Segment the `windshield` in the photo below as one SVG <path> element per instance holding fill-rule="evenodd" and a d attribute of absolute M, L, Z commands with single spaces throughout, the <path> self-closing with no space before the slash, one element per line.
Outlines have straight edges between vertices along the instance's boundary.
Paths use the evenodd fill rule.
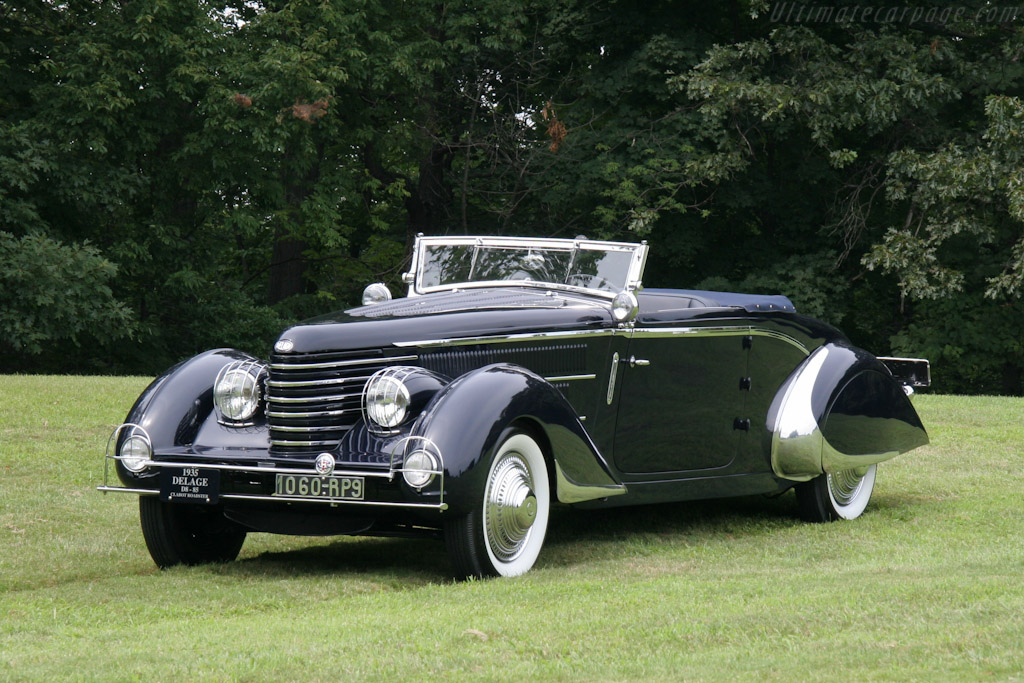
<path fill-rule="evenodd" d="M 461 287 L 474 287 L 514 283 L 529 286 L 582 289 L 613 295 L 627 288 L 635 288 L 639 285 L 647 245 L 579 240 L 475 237 L 465 238 L 424 238 L 417 240 L 415 278 L 411 294 Z"/>

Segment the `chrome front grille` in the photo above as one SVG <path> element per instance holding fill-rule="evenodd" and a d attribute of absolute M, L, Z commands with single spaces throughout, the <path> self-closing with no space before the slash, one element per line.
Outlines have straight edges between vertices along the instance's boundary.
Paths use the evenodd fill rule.
<path fill-rule="evenodd" d="M 330 353 L 272 355 L 267 386 L 267 412 L 272 454 L 305 454 L 334 449 L 344 436 L 361 418 L 360 400 L 364 384 L 374 372 L 383 368 L 416 360 L 417 356 L 384 357 L 380 350 Z"/>

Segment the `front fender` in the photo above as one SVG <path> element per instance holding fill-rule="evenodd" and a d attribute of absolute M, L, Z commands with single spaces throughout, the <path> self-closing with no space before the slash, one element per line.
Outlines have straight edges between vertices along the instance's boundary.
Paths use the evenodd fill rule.
<path fill-rule="evenodd" d="M 152 382 L 137 399 L 124 422 L 142 427 L 148 435 L 155 454 L 170 449 L 190 447 L 194 444 L 204 424 L 212 419 L 213 403 L 213 384 L 221 368 L 232 361 L 257 359 L 235 349 L 218 349 L 205 352 L 174 366 Z M 126 485 L 135 486 L 141 477 L 152 476 L 152 472 L 138 476 L 129 472 L 118 462 L 117 471 L 120 478 Z M 120 438 L 115 446 L 120 449 Z"/>
<path fill-rule="evenodd" d="M 438 392 L 413 426 L 411 435 L 424 437 L 433 442 L 443 455 L 445 476 L 445 496 L 454 512 L 467 512 L 477 503 L 483 490 L 487 467 L 501 433 L 508 425 L 519 424 L 531 431 L 546 453 L 558 500 L 569 503 L 605 497 L 625 493 L 625 487 L 614 479 L 606 462 L 592 442 L 572 408 L 559 391 L 541 377 L 519 366 L 508 364 L 494 364 L 460 376 Z"/>
<path fill-rule="evenodd" d="M 797 481 L 806 481 L 824 472 L 833 472 L 876 464 L 928 443 L 928 436 L 915 410 L 899 384 L 879 360 L 862 349 L 839 343 L 829 343 L 817 349 L 793 372 L 778 392 L 768 414 L 768 426 L 772 431 L 771 464 L 776 476 Z"/>

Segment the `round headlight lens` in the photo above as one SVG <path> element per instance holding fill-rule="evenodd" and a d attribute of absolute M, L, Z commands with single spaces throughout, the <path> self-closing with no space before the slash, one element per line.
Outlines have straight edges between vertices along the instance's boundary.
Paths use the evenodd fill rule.
<path fill-rule="evenodd" d="M 390 291 L 386 285 L 378 282 L 368 285 L 364 290 L 362 296 L 362 305 L 368 305 L 385 302 L 391 300 L 392 296 Z"/>
<path fill-rule="evenodd" d="M 260 379 L 263 368 L 260 364 L 249 362 L 237 362 L 225 366 L 219 374 L 214 387 L 214 404 L 224 418 L 233 422 L 246 422 L 252 419 L 259 409 L 260 397 Z"/>
<path fill-rule="evenodd" d="M 141 472 L 145 467 L 144 463 L 152 457 L 152 451 L 148 440 L 141 436 L 135 435 L 127 438 L 122 444 L 119 454 L 124 467 L 132 472 Z"/>
<path fill-rule="evenodd" d="M 410 401 L 409 391 L 402 381 L 384 371 L 371 377 L 366 386 L 364 394 L 364 407 L 367 417 L 375 424 L 382 428 L 389 429 L 396 427 L 405 419 Z"/>
<path fill-rule="evenodd" d="M 403 467 L 403 477 L 408 485 L 417 489 L 421 489 L 430 483 L 436 475 L 438 468 L 438 462 L 432 454 L 423 450 L 416 450 L 406 457 Z"/>
<path fill-rule="evenodd" d="M 616 322 L 626 322 L 634 319 L 638 311 L 638 301 L 635 295 L 628 290 L 624 290 L 616 295 L 612 302 L 612 315 Z"/>

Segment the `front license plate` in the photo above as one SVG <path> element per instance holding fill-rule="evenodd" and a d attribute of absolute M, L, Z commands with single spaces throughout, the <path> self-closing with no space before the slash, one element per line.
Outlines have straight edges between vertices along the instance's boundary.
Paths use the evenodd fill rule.
<path fill-rule="evenodd" d="M 213 469 L 207 469 L 195 467 L 162 468 L 160 476 L 160 499 L 166 502 L 174 502 L 208 504 L 216 504 L 219 499 L 220 471 Z"/>
<path fill-rule="evenodd" d="M 362 500 L 364 496 L 364 479 L 360 477 L 323 476 L 309 475 L 277 474 L 274 495 L 284 496 L 354 500 Z"/>

